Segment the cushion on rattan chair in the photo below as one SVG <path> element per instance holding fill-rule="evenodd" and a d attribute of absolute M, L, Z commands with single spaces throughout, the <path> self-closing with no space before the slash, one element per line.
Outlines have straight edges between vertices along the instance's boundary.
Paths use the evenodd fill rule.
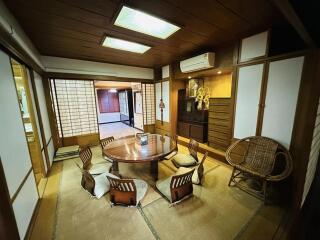
<path fill-rule="evenodd" d="M 185 154 L 179 153 L 174 156 L 172 161 L 176 164 L 174 165 L 187 167 L 189 166 L 193 166 L 197 164 L 197 163 L 196 159 L 189 154 Z"/>

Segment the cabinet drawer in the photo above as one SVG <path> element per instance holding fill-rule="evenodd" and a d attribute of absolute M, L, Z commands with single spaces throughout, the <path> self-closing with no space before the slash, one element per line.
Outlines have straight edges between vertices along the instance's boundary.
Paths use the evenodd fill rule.
<path fill-rule="evenodd" d="M 190 126 L 190 137 L 192 138 L 199 139 L 203 139 L 204 135 L 204 128 L 203 126 L 191 125 Z"/>

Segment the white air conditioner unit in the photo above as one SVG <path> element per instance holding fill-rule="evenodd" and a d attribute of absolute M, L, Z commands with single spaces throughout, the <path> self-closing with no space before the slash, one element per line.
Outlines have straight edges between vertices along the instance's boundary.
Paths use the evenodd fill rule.
<path fill-rule="evenodd" d="M 214 67 L 215 53 L 213 52 L 209 52 L 198 56 L 190 58 L 180 62 L 180 68 L 183 73 L 196 71 L 204 69 L 206 69 Z"/>

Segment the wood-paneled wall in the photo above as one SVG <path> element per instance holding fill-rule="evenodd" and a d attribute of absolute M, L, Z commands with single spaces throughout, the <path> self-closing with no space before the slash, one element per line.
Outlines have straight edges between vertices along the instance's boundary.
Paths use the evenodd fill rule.
<path fill-rule="evenodd" d="M 209 111 L 208 128 L 208 142 L 209 146 L 226 151 L 225 150 L 230 146 L 232 135 L 232 124 L 233 114 L 232 103 L 231 98 L 211 98 L 210 101 Z"/>

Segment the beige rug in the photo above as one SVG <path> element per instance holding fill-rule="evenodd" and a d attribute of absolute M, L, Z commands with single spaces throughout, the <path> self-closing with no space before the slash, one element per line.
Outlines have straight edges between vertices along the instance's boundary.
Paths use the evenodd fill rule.
<path fill-rule="evenodd" d="M 194 186 L 194 197 L 185 201 L 180 204 L 170 208 L 168 202 L 161 197 L 151 186 L 141 204 L 142 208 L 130 208 L 118 206 L 110 208 L 108 194 L 99 200 L 93 199 L 80 186 L 81 174 L 73 161 L 81 161 L 77 159 L 64 161 L 56 212 L 56 226 L 54 239 L 135 239 L 220 239 L 233 239 L 247 224 L 259 208 L 261 201 L 235 188 L 229 188 L 227 184 L 231 173 L 230 169 L 209 159 L 205 164 L 205 181 L 203 186 Z M 151 185 L 155 185 L 150 175 L 150 166 L 146 164 L 119 164 L 120 173 L 124 176 L 131 177 L 138 177 L 147 181 Z M 168 161 L 159 163 L 159 178 L 163 178 L 172 174 L 174 170 Z M 101 151 L 98 146 L 93 149 L 94 162 L 102 162 Z"/>

